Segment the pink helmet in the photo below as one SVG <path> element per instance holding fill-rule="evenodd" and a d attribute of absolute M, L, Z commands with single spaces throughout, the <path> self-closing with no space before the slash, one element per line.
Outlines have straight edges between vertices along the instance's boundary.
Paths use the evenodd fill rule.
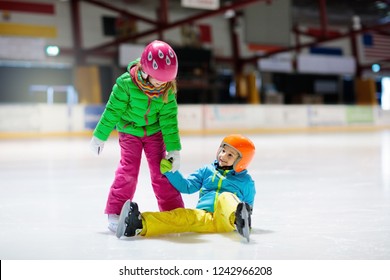
<path fill-rule="evenodd" d="M 163 41 L 155 40 L 146 46 L 141 56 L 140 62 L 142 66 L 143 71 L 147 74 L 161 82 L 168 82 L 173 80 L 176 78 L 178 70 L 178 62 L 177 57 L 172 47 Z"/>

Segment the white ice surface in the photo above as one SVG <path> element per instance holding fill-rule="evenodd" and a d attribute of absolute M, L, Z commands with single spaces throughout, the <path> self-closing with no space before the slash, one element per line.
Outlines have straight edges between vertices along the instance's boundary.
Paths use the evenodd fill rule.
<path fill-rule="evenodd" d="M 260 259 L 277 260 L 390 260 L 390 132 L 348 133 L 250 135 L 258 149 L 255 158 L 249 169 L 256 183 L 257 191 L 253 215 L 251 241 L 248 245 L 236 232 L 225 234 L 178 234 L 149 238 L 139 238 L 118 239 L 107 230 L 107 218 L 103 213 L 107 195 L 119 158 L 119 146 L 115 137 L 109 139 L 101 156 L 95 157 L 88 149 L 89 138 L 17 140 L 0 140 L 0 260 L 123 260 L 127 259 L 150 260 Z M 181 170 L 185 175 L 215 159 L 216 150 L 223 136 L 182 137 Z M 147 165 L 143 159 L 137 191 L 134 200 L 138 202 L 141 211 L 157 211 L 156 200 L 151 189 Z M 184 196 L 187 207 L 194 207 L 197 200 L 197 194 Z"/>

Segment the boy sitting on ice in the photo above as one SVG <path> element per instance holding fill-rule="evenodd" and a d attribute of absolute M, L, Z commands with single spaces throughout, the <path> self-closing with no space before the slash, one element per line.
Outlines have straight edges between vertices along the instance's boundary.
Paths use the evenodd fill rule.
<path fill-rule="evenodd" d="M 129 237 L 138 235 L 143 236 L 153 236 L 171 233 L 191 232 L 204 233 L 228 232 L 236 230 L 249 241 L 249 233 L 251 225 L 250 217 L 252 210 L 256 191 L 254 182 L 246 169 L 250 163 L 255 153 L 255 146 L 251 140 L 239 134 L 233 134 L 224 138 L 219 147 L 216 160 L 211 164 L 204 166 L 185 178 L 179 171 L 171 172 L 172 165 L 170 161 L 163 159 L 160 165 L 161 171 L 178 191 L 189 194 L 199 192 L 199 199 L 195 209 L 178 208 L 170 211 L 158 212 L 146 212 L 140 213 L 137 203 L 127 200 L 122 209 L 116 234 L 118 238 L 125 236 Z"/>

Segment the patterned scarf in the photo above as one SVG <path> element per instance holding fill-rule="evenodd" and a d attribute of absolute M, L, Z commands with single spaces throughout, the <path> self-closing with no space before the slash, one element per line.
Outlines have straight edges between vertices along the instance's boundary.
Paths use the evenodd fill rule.
<path fill-rule="evenodd" d="M 133 78 L 133 80 L 136 84 L 149 98 L 154 99 L 158 98 L 163 95 L 166 90 L 167 90 L 168 84 L 167 82 L 159 87 L 154 87 L 148 80 L 143 78 L 142 76 L 142 72 L 137 65 L 134 69 L 135 70 L 131 69 L 131 75 Z"/>

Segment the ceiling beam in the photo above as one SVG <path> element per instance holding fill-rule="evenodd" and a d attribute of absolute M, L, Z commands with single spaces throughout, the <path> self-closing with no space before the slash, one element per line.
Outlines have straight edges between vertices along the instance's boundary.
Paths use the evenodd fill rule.
<path fill-rule="evenodd" d="M 311 42 L 299 44 L 299 48 L 306 48 L 311 47 L 317 45 L 321 43 L 332 41 L 357 35 L 367 32 L 372 31 L 380 31 L 386 28 L 390 28 L 390 22 L 387 23 L 366 27 L 356 30 L 352 30 L 348 32 L 337 35 L 330 36 L 323 38 L 318 38 Z M 280 53 L 292 51 L 296 50 L 296 46 L 292 46 L 283 48 L 273 51 L 271 51 L 265 54 L 257 55 L 250 58 L 243 59 L 243 63 L 257 63 L 258 59 L 265 58 Z"/>
<path fill-rule="evenodd" d="M 260 2 L 268 2 L 271 0 L 243 0 L 238 2 L 233 2 L 224 6 L 223 6 L 216 10 L 200 13 L 185 19 L 163 25 L 158 26 L 149 30 L 132 35 L 127 36 L 120 39 L 84 50 L 85 55 L 92 54 L 103 49 L 119 45 L 128 41 L 138 39 L 152 34 L 161 32 L 190 23 L 192 23 L 201 19 L 212 17 L 217 15 L 222 14 L 229 10 L 235 10 L 240 9 L 253 4 Z M 91 0 L 83 0 L 86 1 L 93 1 Z"/>
<path fill-rule="evenodd" d="M 94 0 L 82 0 L 80 1 L 86 2 L 90 4 L 104 8 L 109 10 L 114 11 L 122 15 L 123 16 L 127 16 L 127 17 L 146 22 L 147 23 L 154 25 L 158 25 L 158 21 L 152 20 L 147 18 L 130 12 L 124 9 L 119 8 L 113 5 L 108 4 L 100 1 Z"/>

